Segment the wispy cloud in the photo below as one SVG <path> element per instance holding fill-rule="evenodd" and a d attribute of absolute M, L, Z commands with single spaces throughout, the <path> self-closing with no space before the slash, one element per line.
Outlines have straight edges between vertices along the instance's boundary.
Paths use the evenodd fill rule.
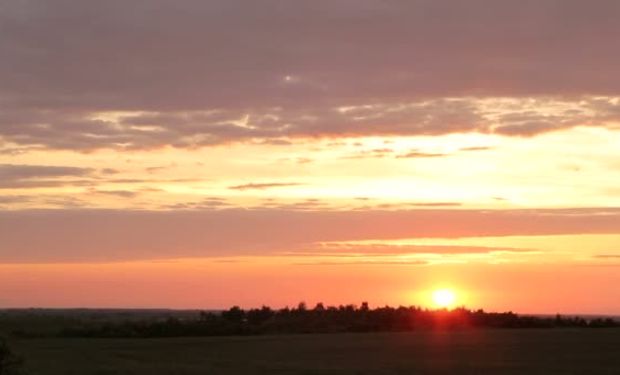
<path fill-rule="evenodd" d="M 92 174 L 94 170 L 90 168 L 84 168 L 61 166 L 33 165 L 0 164 L 0 179 L 5 180 L 18 180 L 40 178 L 75 176 L 83 176 Z"/>
<path fill-rule="evenodd" d="M 251 183 L 239 185 L 230 186 L 229 189 L 236 190 L 260 190 L 276 188 L 284 187 L 288 187 L 304 185 L 300 183 L 285 183 L 271 182 L 269 183 Z"/>
<path fill-rule="evenodd" d="M 286 254 L 290 255 L 325 256 L 337 257 L 366 256 L 383 256 L 406 255 L 422 254 L 443 255 L 468 254 L 514 253 L 524 253 L 539 252 L 535 249 L 508 247 L 472 246 L 446 245 L 403 245 L 384 243 L 372 243 L 368 244 L 350 243 L 318 243 Z"/>
<path fill-rule="evenodd" d="M 448 154 L 438 153 L 431 153 L 416 151 L 412 151 L 407 153 L 403 154 L 397 156 L 397 158 L 428 158 L 441 157 L 448 156 Z"/>
<path fill-rule="evenodd" d="M 358 260 L 326 261 L 315 261 L 299 262 L 293 263 L 297 265 L 316 266 L 358 266 L 363 265 L 380 266 L 384 266 L 388 265 L 391 266 L 395 265 L 408 266 L 419 266 L 428 265 L 429 262 L 421 260 L 395 260 L 391 261 L 383 260 L 367 259 L 365 260 L 362 259 Z"/>
<path fill-rule="evenodd" d="M 92 183 L 88 180 L 74 178 L 78 177 L 90 177 L 94 175 L 97 170 L 90 168 L 83 168 L 63 166 L 30 165 L 0 164 L 0 189 L 50 187 L 70 185 L 87 185 Z"/>
<path fill-rule="evenodd" d="M 410 203 L 406 203 L 406 205 L 416 207 L 455 207 L 462 206 L 462 203 L 456 202 L 408 202 Z"/>
<path fill-rule="evenodd" d="M 97 194 L 108 195 L 123 198 L 133 198 L 140 194 L 140 193 L 136 191 L 126 190 L 107 190 L 95 189 L 91 189 L 90 192 L 92 194 Z"/>

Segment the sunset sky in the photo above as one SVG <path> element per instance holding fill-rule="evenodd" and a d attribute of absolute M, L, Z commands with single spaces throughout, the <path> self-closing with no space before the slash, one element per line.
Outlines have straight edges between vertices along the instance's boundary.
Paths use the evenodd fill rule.
<path fill-rule="evenodd" d="M 448 287 L 456 293 L 457 303 L 473 308 L 530 313 L 620 313 L 620 0 L 334 0 L 324 1 L 154 0 L 144 1 L 22 0 L 0 2 L 0 307 L 134 307 L 207 308 L 271 306 L 358 303 L 366 300 L 372 305 L 432 305 L 432 291 Z"/>

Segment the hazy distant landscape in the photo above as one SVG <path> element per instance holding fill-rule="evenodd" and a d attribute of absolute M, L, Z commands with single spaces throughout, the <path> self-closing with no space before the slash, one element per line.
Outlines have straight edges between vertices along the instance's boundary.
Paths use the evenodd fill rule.
<path fill-rule="evenodd" d="M 22 309 L 0 311 L 0 333 L 8 337 L 12 352 L 23 362 L 6 374 L 52 375 L 153 374 L 389 374 L 413 373 L 430 374 L 615 374 L 620 365 L 617 349 L 620 345 L 620 321 L 602 317 L 521 316 L 511 313 L 490 313 L 462 309 L 433 311 L 416 308 L 370 308 L 350 305 L 334 307 L 318 305 L 311 310 L 302 305 L 273 311 L 267 307 L 245 310 L 236 307 L 223 311 L 168 310 Z M 384 320 L 377 326 L 378 317 Z"/>

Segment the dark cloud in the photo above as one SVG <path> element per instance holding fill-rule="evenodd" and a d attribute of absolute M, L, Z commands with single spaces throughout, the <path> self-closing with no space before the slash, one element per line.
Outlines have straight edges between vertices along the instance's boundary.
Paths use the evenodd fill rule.
<path fill-rule="evenodd" d="M 415 0 L 403 2 L 371 0 L 340 0 L 297 3 L 269 0 L 256 3 L 235 0 L 127 1 L 25 0 L 0 3 L 0 138 L 15 145 L 0 146 L 1 153 L 17 153 L 21 147 L 91 151 L 100 148 L 198 147 L 229 142 L 252 140 L 285 145 L 298 138 L 379 135 L 428 135 L 475 131 L 524 136 L 579 125 L 597 125 L 620 118 L 619 103 L 599 97 L 620 95 L 619 50 L 613 47 L 620 32 L 620 3 L 614 0 L 554 0 L 488 1 Z M 482 108 L 474 99 L 490 97 L 535 98 L 540 102 L 523 102 L 504 116 Z M 519 108 L 544 104 L 554 100 L 568 100 L 567 109 L 553 114 Z M 97 116 L 97 112 L 129 111 L 116 117 Z"/>
<path fill-rule="evenodd" d="M 95 170 L 91 168 L 85 168 L 61 166 L 30 165 L 0 164 L 0 189 L 23 188 L 51 187 L 71 185 L 88 185 L 93 182 L 84 179 L 76 180 L 75 177 L 88 177 L 92 176 Z"/>
<path fill-rule="evenodd" d="M 155 259 L 189 257 L 227 256 L 247 254 L 264 255 L 311 248 L 315 243 L 413 238 L 446 238 L 521 235 L 598 234 L 619 234 L 620 208 L 594 208 L 589 209 L 495 210 L 430 209 L 390 211 L 374 210 L 340 211 L 287 210 L 279 209 L 236 209 L 171 211 L 57 210 L 0 211 L 0 262 L 23 262 L 104 261 L 135 259 Z"/>
<path fill-rule="evenodd" d="M 61 166 L 29 165 L 0 164 L 0 180 L 17 180 L 39 178 L 75 176 L 84 176 L 92 174 L 94 169 L 84 168 Z"/>

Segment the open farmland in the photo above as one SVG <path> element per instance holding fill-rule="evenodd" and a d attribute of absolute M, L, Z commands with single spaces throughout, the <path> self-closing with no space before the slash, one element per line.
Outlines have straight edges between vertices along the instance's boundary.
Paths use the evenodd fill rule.
<path fill-rule="evenodd" d="M 13 341 L 14 349 L 24 357 L 28 373 L 34 375 L 80 375 L 145 374 L 154 375 L 173 374 L 182 375 L 205 374 L 533 374 L 620 374 L 620 329 L 528 329 L 512 330 L 474 329 L 456 331 L 436 331 L 405 333 L 346 333 L 342 334 L 150 339 L 69 339 L 65 338 L 23 339 Z"/>

